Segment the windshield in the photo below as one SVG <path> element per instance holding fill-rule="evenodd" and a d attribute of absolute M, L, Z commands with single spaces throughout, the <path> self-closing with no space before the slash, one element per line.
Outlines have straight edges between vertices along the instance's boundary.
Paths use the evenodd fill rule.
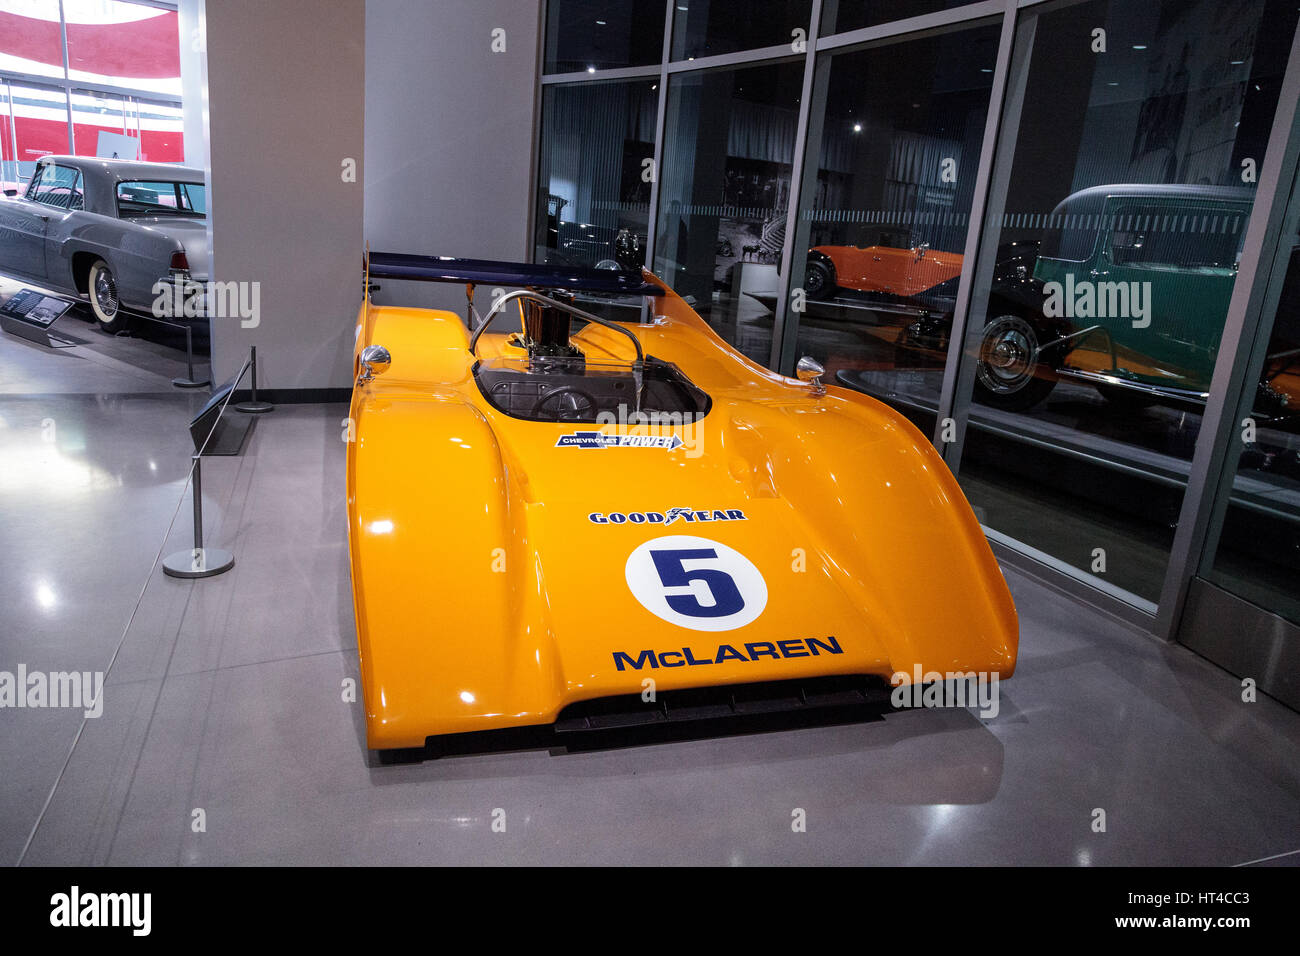
<path fill-rule="evenodd" d="M 204 218 L 206 211 L 206 188 L 203 184 L 161 181 L 125 181 L 117 185 L 117 199 L 119 216 L 144 215 L 174 215 Z"/>

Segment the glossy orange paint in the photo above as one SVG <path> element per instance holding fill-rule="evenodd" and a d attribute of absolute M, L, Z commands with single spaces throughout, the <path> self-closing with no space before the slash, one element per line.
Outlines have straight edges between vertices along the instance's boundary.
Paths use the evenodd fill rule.
<path fill-rule="evenodd" d="M 842 288 L 907 296 L 917 295 L 960 274 L 963 258 L 961 254 L 920 248 L 902 249 L 880 246 L 865 247 L 843 246 L 818 246 L 813 251 L 829 256 L 834 266 L 837 285 Z"/>
<path fill-rule="evenodd" d="M 556 447 L 576 426 L 511 419 L 488 404 L 475 384 L 465 325 L 456 313 L 362 304 L 355 348 L 383 344 L 393 355 L 389 370 L 353 390 L 347 478 L 351 567 L 369 746 L 376 748 L 420 746 L 427 736 L 553 722 L 566 704 L 640 691 L 649 676 L 660 690 L 827 675 L 975 671 L 1011 676 L 1019 632 L 1013 603 L 985 538 L 956 481 L 924 436 L 891 409 L 857 393 L 830 386 L 824 395 L 752 363 L 729 347 L 680 298 L 667 289 L 653 301 L 653 322 L 627 325 L 649 355 L 676 363 L 713 401 L 702 421 L 666 428 L 684 442 L 677 449 Z M 634 597 L 625 569 L 636 547 L 664 535 L 698 535 L 737 551 L 756 567 L 766 584 L 766 602 L 755 620 L 736 630 L 712 632 L 671 624 Z M 681 520 L 673 524 L 595 523 L 591 514 L 665 512 L 674 507 L 741 512 L 745 520 Z M 628 362 L 631 343 L 600 326 L 588 325 L 572 338 L 591 361 Z M 511 322 L 499 316 L 502 333 L 485 333 L 479 344 L 480 359 L 523 354 L 506 341 Z M 637 657 L 648 649 L 663 666 L 616 667 L 615 651 Z M 759 647 L 752 659 L 716 661 L 721 645 Z M 842 650 L 786 657 L 810 638 Z"/>

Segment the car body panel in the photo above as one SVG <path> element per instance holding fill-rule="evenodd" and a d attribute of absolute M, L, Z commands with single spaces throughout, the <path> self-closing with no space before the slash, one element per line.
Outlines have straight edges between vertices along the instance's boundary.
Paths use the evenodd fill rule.
<path fill-rule="evenodd" d="M 1019 641 L 1014 606 L 982 531 L 952 476 L 929 442 L 896 412 L 857 393 L 831 387 L 821 396 L 736 354 L 677 296 L 661 286 L 654 323 L 626 325 L 648 354 L 675 364 L 713 400 L 701 422 L 673 428 L 683 447 L 565 447 L 574 424 L 513 419 L 487 402 L 474 380 L 466 326 L 451 312 L 363 304 L 359 318 L 356 352 L 380 343 L 393 355 L 388 371 L 354 388 L 348 454 L 348 506 L 353 588 L 369 744 L 376 748 L 415 747 L 434 735 L 553 722 L 565 705 L 641 691 L 650 676 L 660 691 L 828 675 L 968 671 L 1011 675 Z M 717 632 L 679 626 L 653 614 L 634 596 L 627 579 L 628 556 L 644 542 L 671 535 L 694 535 L 736 550 L 759 568 L 768 593 L 761 615 L 741 628 Z M 633 356 L 626 338 L 591 323 L 572 338 L 590 361 L 627 362 Z M 673 508 L 699 509 L 671 524 L 599 523 L 592 514 L 666 512 Z M 516 352 L 504 333 L 484 333 L 477 352 L 484 362 Z"/>
<path fill-rule="evenodd" d="M 915 296 L 960 274 L 963 261 L 962 254 L 929 249 L 924 246 L 910 249 L 903 249 L 881 246 L 860 247 L 850 246 L 819 246 L 810 251 L 826 256 L 833 263 L 836 284 L 842 288 L 865 292 L 878 292 L 901 296 Z"/>
<path fill-rule="evenodd" d="M 1095 370 L 1094 352 L 1109 351 L 1109 342 L 1125 361 L 1105 370 L 1122 380 L 1194 393 L 1208 393 L 1237 270 L 1236 261 L 1251 208 L 1251 191 L 1232 187 L 1118 184 L 1082 189 L 1060 202 L 1048 221 L 1087 223 L 1069 228 L 1079 234 L 1072 239 L 1078 250 L 1088 249 L 1083 258 L 1057 257 L 1055 243 L 1040 251 L 1033 278 L 1041 285 L 1054 281 L 1064 288 L 1082 288 L 1085 283 L 1148 283 L 1151 315 L 1135 324 L 1132 314 L 1095 314 L 1072 319 L 1075 329 L 1098 326 L 1105 331 L 1080 340 L 1059 359 L 1063 369 Z M 1162 243 L 1166 261 L 1155 251 L 1134 257 L 1127 244 L 1135 241 L 1152 249 Z M 1143 230 L 1136 224 L 1154 222 L 1159 217 L 1161 229 Z"/>
<path fill-rule="evenodd" d="M 187 167 L 85 157 L 46 156 L 38 164 L 38 170 L 48 164 L 75 169 L 80 173 L 85 208 L 64 209 L 18 197 L 0 199 L 0 270 L 73 297 L 84 296 L 85 257 L 103 258 L 113 271 L 120 303 L 130 310 L 149 312 L 155 299 L 154 286 L 161 279 L 168 279 L 172 253 L 184 252 L 189 262 L 191 279 L 204 282 L 209 276 L 206 218 L 159 216 L 118 217 L 116 185 L 126 181 L 204 183 L 203 171 Z"/>

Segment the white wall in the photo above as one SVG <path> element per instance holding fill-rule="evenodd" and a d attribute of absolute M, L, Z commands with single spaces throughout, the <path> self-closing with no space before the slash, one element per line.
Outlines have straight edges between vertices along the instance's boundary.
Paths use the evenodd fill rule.
<path fill-rule="evenodd" d="M 365 233 L 372 250 L 511 260 L 529 259 L 528 225 L 536 139 L 534 122 L 541 0 L 369 0 L 366 5 Z M 463 287 L 384 281 L 376 302 L 443 306 L 463 313 Z M 504 30 L 505 52 L 493 52 L 493 30 Z"/>
<path fill-rule="evenodd" d="M 362 182 L 344 183 L 341 173 L 343 159 L 362 160 L 365 112 L 365 0 L 274 0 L 215 0 L 206 4 L 212 253 L 213 277 L 219 281 L 260 282 L 260 324 L 246 329 L 238 318 L 213 319 L 212 339 L 214 380 L 220 383 L 235 372 L 253 344 L 259 349 L 259 386 L 281 389 L 348 387 L 355 317 L 361 294 Z"/>
<path fill-rule="evenodd" d="M 214 279 L 261 282 L 261 320 L 257 328 L 243 328 L 238 319 L 216 319 L 213 325 L 214 380 L 223 381 L 236 371 L 251 345 L 258 346 L 261 386 L 278 390 L 350 387 L 352 333 L 361 290 L 360 260 L 366 238 L 375 250 L 520 260 L 528 258 L 540 0 L 274 0 L 209 0 L 206 7 L 211 213 Z M 376 301 L 445 306 L 462 312 L 463 288 L 386 282 Z M 358 160 L 358 182 L 343 183 L 340 164 L 346 157 Z M 493 30 L 505 30 L 505 52 L 492 52 Z"/>

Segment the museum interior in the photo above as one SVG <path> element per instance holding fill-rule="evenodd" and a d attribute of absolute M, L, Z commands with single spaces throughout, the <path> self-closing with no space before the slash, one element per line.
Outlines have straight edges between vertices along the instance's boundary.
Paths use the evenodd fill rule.
<path fill-rule="evenodd" d="M 0 862 L 6 865 L 503 864 L 1296 865 L 1300 851 L 1300 8 L 1274 0 L 69 0 L 0 0 Z M 663 431 L 647 437 L 620 419 L 631 403 Z M 942 703 L 956 670 L 981 696 Z"/>

